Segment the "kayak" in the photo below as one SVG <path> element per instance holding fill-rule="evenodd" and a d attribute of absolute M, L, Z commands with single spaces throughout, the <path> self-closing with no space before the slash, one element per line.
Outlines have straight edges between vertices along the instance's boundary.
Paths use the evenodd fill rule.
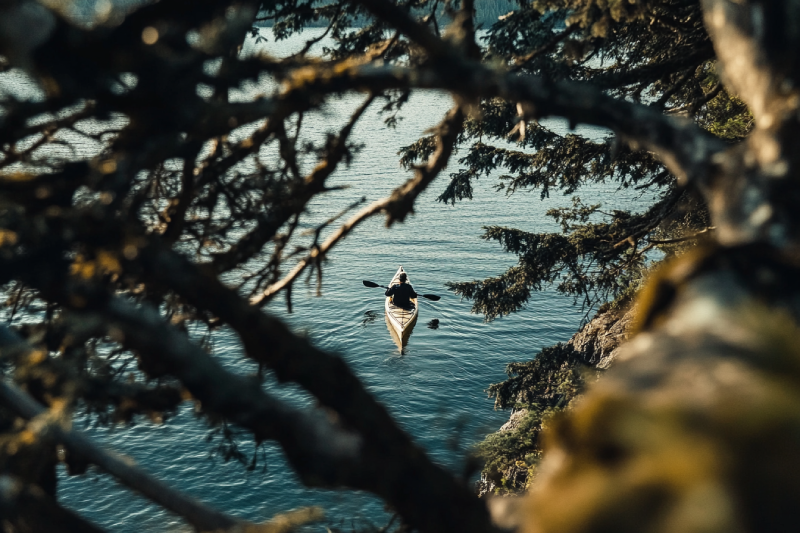
<path fill-rule="evenodd" d="M 395 306 L 392 302 L 390 297 L 386 297 L 385 306 L 387 324 L 394 339 L 398 344 L 401 350 L 406 343 L 415 324 L 418 316 L 418 299 L 414 298 L 410 300 L 414 306 L 408 309 Z M 388 286 L 399 284 L 399 277 L 401 273 L 406 273 L 401 265 Z M 410 284 L 410 278 L 406 282 Z"/>

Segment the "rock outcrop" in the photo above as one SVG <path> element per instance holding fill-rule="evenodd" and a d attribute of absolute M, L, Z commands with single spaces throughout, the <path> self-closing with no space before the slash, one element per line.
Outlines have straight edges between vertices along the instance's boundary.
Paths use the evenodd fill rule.
<path fill-rule="evenodd" d="M 634 313 L 632 307 L 624 312 L 614 311 L 607 311 L 603 313 L 599 313 L 573 336 L 567 344 L 580 354 L 585 364 L 601 370 L 607 369 L 611 366 L 619 351 L 619 347 L 627 339 L 632 324 Z"/>
<path fill-rule="evenodd" d="M 538 436 L 551 414 L 568 407 L 581 392 L 586 379 L 593 374 L 586 369 L 602 371 L 611 367 L 631 329 L 634 313 L 632 308 L 602 310 L 579 330 L 568 342 L 544 349 L 528 362 L 510 364 L 507 368 L 510 378 L 504 382 L 492 385 L 488 391 L 496 398 L 496 408 L 513 408 L 509 420 L 495 433 L 488 436 L 478 447 L 478 453 L 487 462 L 476 488 L 480 495 L 518 492 L 526 488 L 534 475 L 535 468 L 541 458 Z M 602 372 L 595 372 L 596 377 Z"/>

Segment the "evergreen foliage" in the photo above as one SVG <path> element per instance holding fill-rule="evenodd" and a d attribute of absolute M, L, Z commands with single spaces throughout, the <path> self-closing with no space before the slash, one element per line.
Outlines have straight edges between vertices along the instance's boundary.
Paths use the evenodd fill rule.
<path fill-rule="evenodd" d="M 482 238 L 498 242 L 504 252 L 518 255 L 519 263 L 497 277 L 449 284 L 452 291 L 473 302 L 473 310 L 490 320 L 523 309 L 533 291 L 553 286 L 590 311 L 605 302 L 601 310 L 620 311 L 640 285 L 648 264 L 648 251 L 658 249 L 667 258 L 699 242 L 694 236 L 710 226 L 706 207 L 694 192 L 678 191 L 676 180 L 650 152 L 624 146 L 613 133 L 600 142 L 572 133 L 559 135 L 535 121 L 536 110 L 519 109 L 512 103 L 495 99 L 482 101 L 480 119 L 468 120 L 462 141 L 469 149 L 439 200 L 453 204 L 472 197 L 472 179 L 495 176 L 499 179 L 498 189 L 510 193 L 535 190 L 543 198 L 555 194 L 573 195 L 588 183 L 616 183 L 619 188 L 633 188 L 659 197 L 649 210 L 632 214 L 609 199 L 592 206 L 573 196 L 572 206 L 546 212 L 561 226 L 561 233 L 533 233 L 505 227 L 486 227 Z M 651 105 L 667 114 L 692 117 L 702 128 L 728 142 L 738 142 L 752 130 L 752 117 L 742 102 L 722 88 L 715 68 L 714 53 L 703 25 L 699 2 L 647 1 L 604 3 L 589 1 L 543 1 L 519 8 L 492 26 L 486 38 L 487 54 L 519 70 L 559 79 L 585 80 L 604 88 L 611 95 Z M 559 344 L 537 353 L 531 361 L 508 365 L 509 380 L 491 385 L 487 392 L 496 399 L 494 407 L 528 409 L 524 420 L 511 431 L 490 435 L 477 449 L 486 462 L 485 475 L 503 490 L 518 490 L 526 486 L 518 479 L 520 467 L 531 473 L 541 452 L 538 436 L 543 411 L 570 402 L 582 385 L 579 369 L 583 363 L 567 345 Z M 404 162 L 427 155 L 419 144 L 404 148 Z"/>
<path fill-rule="evenodd" d="M 475 452 L 484 462 L 483 474 L 486 481 L 492 484 L 496 492 L 515 492 L 524 489 L 533 478 L 535 468 L 542 456 L 542 450 L 539 436 L 548 418 L 568 405 L 583 389 L 585 382 L 583 371 L 585 362 L 571 345 L 560 343 L 554 346 L 545 348 L 529 362 L 511 363 L 505 368 L 510 379 L 491 385 L 488 391 L 490 396 L 495 398 L 495 407 L 499 409 L 515 408 L 521 410 L 517 415 L 519 419 L 507 429 L 489 435 L 476 448 Z"/>
<path fill-rule="evenodd" d="M 493 99 L 481 101 L 481 113 L 467 122 L 461 142 L 468 149 L 439 200 L 453 204 L 472 197 L 472 180 L 484 176 L 498 176 L 498 188 L 508 194 L 520 191 L 538 191 L 542 198 L 555 194 L 573 195 L 588 183 L 604 182 L 653 194 L 659 198 L 649 210 L 636 214 L 622 209 L 609 197 L 605 212 L 576 203 L 572 211 L 547 212 L 562 223 L 562 234 L 533 234 L 509 228 L 487 227 L 483 238 L 499 242 L 505 251 L 519 256 L 519 264 L 500 275 L 486 280 L 450 283 L 451 290 L 473 302 L 473 310 L 491 319 L 522 309 L 533 291 L 552 285 L 589 309 L 618 296 L 630 282 L 636 282 L 646 261 L 645 252 L 661 246 L 652 241 L 687 237 L 708 227 L 703 202 L 678 196 L 675 179 L 650 152 L 623 147 L 614 134 L 599 142 L 572 132 L 561 136 L 536 122 L 536 109 L 517 109 L 514 103 Z M 486 38 L 486 55 L 519 71 L 543 75 L 553 80 L 567 79 L 588 81 L 619 97 L 651 105 L 667 114 L 691 117 L 703 128 L 730 143 L 740 140 L 752 130 L 752 118 L 743 103 L 723 89 L 715 70 L 713 49 L 703 26 L 699 3 L 682 1 L 595 2 L 591 1 L 542 1 L 524 5 L 492 25 Z M 403 148 L 403 163 L 425 160 L 431 149 L 422 142 Z M 675 217 L 683 217 L 684 224 L 673 224 Z M 687 217 L 688 202 L 696 212 Z"/>
<path fill-rule="evenodd" d="M 504 409 L 512 407 L 523 408 L 534 406 L 549 408 L 561 407 L 573 399 L 582 389 L 584 382 L 579 366 L 585 363 L 572 346 L 564 343 L 559 343 L 554 346 L 544 348 L 532 361 L 510 363 L 506 368 L 506 373 L 511 376 L 508 380 L 491 385 L 488 391 L 490 396 L 495 398 L 495 408 Z"/>
<path fill-rule="evenodd" d="M 525 489 L 534 478 L 536 466 L 542 458 L 542 449 L 540 441 L 540 435 L 546 424 L 546 420 L 555 413 L 551 410 L 544 411 L 537 406 L 533 406 L 517 413 L 519 417 L 514 427 L 488 435 L 476 448 L 476 455 L 484 461 L 483 483 L 491 484 L 493 494 L 515 493 Z"/>
<path fill-rule="evenodd" d="M 327 27 L 331 20 L 341 15 L 339 11 L 327 8 L 321 3 L 315 8 L 313 1 L 306 4 L 299 4 L 297 10 L 289 16 L 298 13 L 299 17 L 286 16 L 282 19 L 273 12 L 267 11 L 262 12 L 256 24 L 261 27 L 269 27 L 276 23 L 296 28 L 303 27 Z M 476 27 L 486 29 L 496 22 L 499 18 L 506 15 L 514 10 L 518 3 L 513 0 L 478 0 L 475 4 L 475 21 Z M 356 15 L 346 19 L 352 28 L 360 28 L 370 23 L 370 17 L 363 15 Z M 445 9 L 445 2 L 440 2 L 438 16 L 442 18 L 443 22 L 448 23 L 452 21 Z M 426 6 L 417 11 L 424 16 Z"/>
<path fill-rule="evenodd" d="M 602 372 L 598 367 L 603 368 L 626 335 L 625 331 L 632 315 L 630 301 L 637 284 L 631 283 L 628 289 L 613 301 L 604 305 L 595 317 L 568 342 L 544 348 L 529 361 L 509 363 L 505 369 L 509 379 L 491 385 L 487 391 L 495 400 L 495 409 L 514 409 L 511 419 L 500 431 L 489 435 L 476 448 L 476 453 L 485 463 L 479 488 L 483 492 L 492 491 L 496 493 L 516 492 L 526 489 L 534 479 L 537 466 L 544 453 L 540 433 L 546 428 L 549 419 L 560 412 L 570 409 L 573 401 L 585 391 L 586 385 Z"/>

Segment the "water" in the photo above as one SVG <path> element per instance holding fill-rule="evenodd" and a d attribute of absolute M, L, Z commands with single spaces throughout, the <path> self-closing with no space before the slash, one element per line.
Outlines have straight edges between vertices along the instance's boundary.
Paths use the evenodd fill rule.
<path fill-rule="evenodd" d="M 267 310 L 284 318 L 298 332 L 306 333 L 320 347 L 343 356 L 370 390 L 435 461 L 460 474 L 466 449 L 503 424 L 509 414 L 494 411 L 484 392 L 489 384 L 504 379 L 504 366 L 511 361 L 530 359 L 539 349 L 568 339 L 579 325 L 584 313 L 567 298 L 550 291 L 535 293 L 525 311 L 490 323 L 470 313 L 470 305 L 444 290 L 444 282 L 477 279 L 499 274 L 516 262 L 516 257 L 501 253 L 498 245 L 478 239 L 484 225 L 507 225 L 533 231 L 559 231 L 557 226 L 543 215 L 548 208 L 569 205 L 571 199 L 559 196 L 541 201 L 537 192 L 505 196 L 492 190 L 493 180 L 484 178 L 476 183 L 474 200 L 452 207 L 434 201 L 446 184 L 447 170 L 417 201 L 413 217 L 387 230 L 381 216 L 366 221 L 332 251 L 325 266 L 321 297 L 315 297 L 316 286 L 297 283 L 293 294 L 294 312 L 289 316 L 280 297 Z M 208 458 L 219 439 L 205 440 L 210 430 L 188 405 L 161 426 L 142 420 L 132 427 L 86 429 L 93 438 L 129 455 L 169 483 L 239 518 L 261 521 L 281 512 L 306 505 L 322 505 L 332 524 L 381 523 L 389 519 L 380 501 L 368 494 L 307 489 L 300 485 L 276 446 L 267 445 L 254 472 L 237 463 Z M 353 133 L 353 140 L 366 145 L 349 168 L 337 171 L 330 184 L 349 187 L 320 197 L 312 205 L 309 226 L 324 220 L 364 195 L 369 202 L 383 197 L 411 175 L 399 167 L 397 149 L 412 142 L 440 120 L 453 103 L 447 94 L 429 93 L 414 94 L 397 129 L 387 129 L 373 107 Z M 184 523 L 123 488 L 105 475 L 90 470 L 86 476 L 71 477 L 60 473 L 60 502 L 107 529 L 125 532 L 190 530 Z M 395 345 L 384 322 L 382 290 L 364 288 L 363 278 L 385 285 L 402 263 L 417 291 L 442 295 L 439 302 L 421 300 L 419 320 L 403 355 Z M 305 121 L 306 134 L 318 140 L 344 122 L 363 97 L 357 95 L 341 98 Z M 252 372 L 252 364 L 243 359 L 237 337 L 223 330 L 214 338 L 214 352 L 231 370 Z M 635 192 L 606 185 L 583 190 L 578 194 L 590 201 L 613 201 L 616 207 L 641 203 Z M 0 74 L 0 89 L 32 94 L 23 79 Z M 268 388 L 294 402 L 304 402 L 305 395 L 296 389 L 269 382 Z M 300 39 L 262 45 L 278 56 L 300 47 Z M 243 99 L 270 90 L 270 86 L 253 84 L 234 95 Z M 245 433 L 239 440 L 245 453 L 252 455 L 254 446 Z M 439 319 L 439 329 L 424 327 L 432 319 Z M 553 122 L 552 128 L 565 130 L 565 125 Z M 601 131 L 583 130 L 597 137 Z M 324 531 L 322 524 L 309 529 Z"/>

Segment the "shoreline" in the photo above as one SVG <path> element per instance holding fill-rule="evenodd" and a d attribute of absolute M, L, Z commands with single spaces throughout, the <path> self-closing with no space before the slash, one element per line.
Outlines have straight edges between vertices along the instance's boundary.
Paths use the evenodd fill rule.
<path fill-rule="evenodd" d="M 539 435 L 551 417 L 559 412 L 571 409 L 575 401 L 581 397 L 586 383 L 600 378 L 603 372 L 612 366 L 624 341 L 629 337 L 635 309 L 631 304 L 616 309 L 608 307 L 601 310 L 566 342 L 542 350 L 529 361 L 522 363 L 510 363 L 507 368 L 509 380 L 491 385 L 487 391 L 496 398 L 496 409 L 511 409 L 508 421 L 478 445 L 479 456 L 487 462 L 476 485 L 478 496 L 514 494 L 525 491 L 536 476 L 536 469 L 542 455 Z"/>

